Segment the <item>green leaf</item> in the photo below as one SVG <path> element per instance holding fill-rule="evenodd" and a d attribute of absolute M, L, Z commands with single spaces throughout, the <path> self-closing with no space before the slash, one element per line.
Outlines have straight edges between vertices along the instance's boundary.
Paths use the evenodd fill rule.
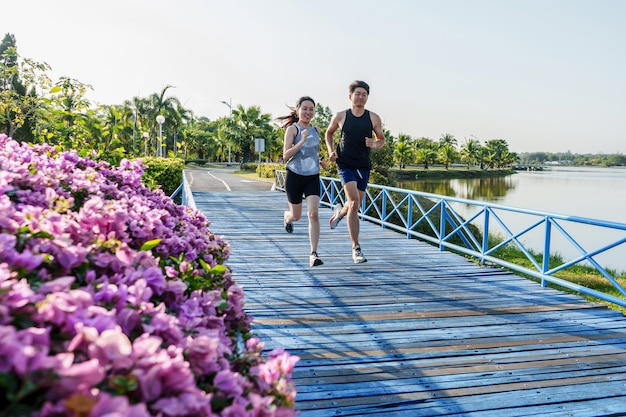
<path fill-rule="evenodd" d="M 198 259 L 198 261 L 203 269 L 208 272 L 209 270 L 210 272 L 211 268 L 209 264 L 205 261 L 202 259 Z"/>
<path fill-rule="evenodd" d="M 222 274 L 226 272 L 227 271 L 227 267 L 225 265 L 219 264 L 212 268 L 212 270 L 211 271 L 215 273 Z"/>
<path fill-rule="evenodd" d="M 41 231 L 39 232 L 33 233 L 31 236 L 31 238 L 44 238 L 52 240 L 54 239 L 54 236 L 47 232 Z"/>
<path fill-rule="evenodd" d="M 163 239 L 156 239 L 145 242 L 144 244 L 143 244 L 140 250 L 145 251 L 149 251 L 156 247 L 161 241 Z"/>

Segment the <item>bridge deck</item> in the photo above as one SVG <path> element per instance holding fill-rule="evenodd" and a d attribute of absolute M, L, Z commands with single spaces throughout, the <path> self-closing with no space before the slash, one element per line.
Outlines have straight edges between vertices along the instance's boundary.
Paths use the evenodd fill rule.
<path fill-rule="evenodd" d="M 264 191 L 249 193 L 193 193 L 197 206 L 211 221 L 211 232 L 225 236 L 234 250 L 228 263 L 237 281 L 245 288 L 246 311 L 254 317 L 253 328 L 269 348 L 283 346 L 291 353 L 302 357 L 293 374 L 298 389 L 297 402 L 302 417 L 329 416 L 477 416 L 486 417 L 626 415 L 626 406 L 626 320 L 622 314 L 571 295 L 546 288 L 496 268 L 479 266 L 465 259 L 368 223 L 361 223 L 361 244 L 369 262 L 355 266 L 352 261 L 346 224 L 342 222 L 335 231 L 328 230 L 329 208 L 320 208 L 322 231 L 318 252 L 326 264 L 315 268 L 308 268 L 307 217 L 296 223 L 291 236 L 282 229 L 282 212 L 287 208 L 284 193 Z"/>

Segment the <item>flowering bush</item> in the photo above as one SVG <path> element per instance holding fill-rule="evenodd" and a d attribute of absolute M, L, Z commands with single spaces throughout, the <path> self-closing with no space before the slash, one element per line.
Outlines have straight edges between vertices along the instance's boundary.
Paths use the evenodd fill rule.
<path fill-rule="evenodd" d="M 57 153 L 50 145 L 23 145 L 4 135 L 0 135 L 0 416 L 72 417 L 215 416 L 294 416 L 295 389 L 290 377 L 298 358 L 278 349 L 263 357 L 263 343 L 250 334 L 250 318 L 243 310 L 243 293 L 224 264 L 231 252 L 228 243 L 210 233 L 208 221 L 197 211 L 174 204 L 162 191 L 151 191 L 140 182 L 143 169 L 139 162 L 122 161 L 116 168 L 70 152 Z"/>

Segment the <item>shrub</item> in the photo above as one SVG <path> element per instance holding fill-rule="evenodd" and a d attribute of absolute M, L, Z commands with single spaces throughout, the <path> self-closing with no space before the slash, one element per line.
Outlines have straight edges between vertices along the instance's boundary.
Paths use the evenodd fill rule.
<path fill-rule="evenodd" d="M 284 164 L 274 163 L 262 163 L 256 170 L 256 171 L 260 178 L 274 178 L 275 176 L 274 174 L 275 170 L 280 169 L 285 169 L 285 165 Z"/>
<path fill-rule="evenodd" d="M 182 159 L 174 158 L 144 157 L 139 160 L 145 165 L 144 174 L 142 180 L 146 185 L 152 189 L 161 188 L 166 195 L 172 195 L 180 185 L 183 179 L 184 162 Z"/>
<path fill-rule="evenodd" d="M 138 162 L 121 161 L 118 168 L 77 155 L 76 151 L 57 153 L 51 145 L 21 145 L 4 135 L 0 135 L 0 416 L 56 417 L 61 416 L 293 416 L 295 391 L 290 376 L 298 358 L 278 349 L 263 357 L 263 343 L 250 335 L 250 318 L 243 310 L 243 293 L 224 264 L 230 253 L 230 245 L 209 231 L 209 222 L 197 211 L 174 204 L 161 190 L 151 191 L 140 182 L 144 167 Z"/>

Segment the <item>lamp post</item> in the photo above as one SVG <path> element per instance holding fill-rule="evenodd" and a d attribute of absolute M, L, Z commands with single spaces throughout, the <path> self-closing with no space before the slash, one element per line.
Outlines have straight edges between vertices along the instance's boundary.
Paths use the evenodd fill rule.
<path fill-rule="evenodd" d="M 142 136 L 144 139 L 144 155 L 147 156 L 148 150 L 148 143 L 149 133 L 147 132 L 143 132 Z"/>
<path fill-rule="evenodd" d="M 157 115 L 156 120 L 159 125 L 159 145 L 157 153 L 157 156 L 163 157 L 162 146 L 162 126 L 166 118 L 162 115 Z"/>
<path fill-rule="evenodd" d="M 228 106 L 230 112 L 229 117 L 231 120 L 232 122 L 232 100 L 233 99 L 229 98 L 229 102 L 223 101 L 219 101 L 223 104 L 227 106 Z M 230 166 L 231 160 L 231 147 L 230 140 L 229 138 L 228 149 L 228 163 Z"/>

